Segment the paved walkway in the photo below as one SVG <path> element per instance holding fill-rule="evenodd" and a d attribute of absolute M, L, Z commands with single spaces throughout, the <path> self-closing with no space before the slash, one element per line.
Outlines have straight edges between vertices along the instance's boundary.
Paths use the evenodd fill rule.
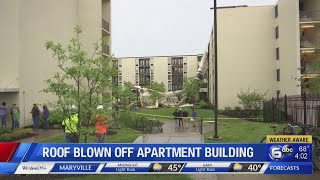
<path fill-rule="evenodd" d="M 154 134 L 142 135 L 137 138 L 133 143 L 204 143 L 204 140 L 203 135 L 200 134 L 200 124 L 197 128 L 192 126 L 192 122 L 186 123 L 185 121 L 184 127 L 180 127 L 176 128 L 175 125 L 175 121 L 173 120 L 160 120 L 164 123 L 163 128 L 163 133 L 159 134 Z M 210 130 L 211 125 L 208 125 L 208 123 L 203 123 L 203 132 L 206 132 Z"/>

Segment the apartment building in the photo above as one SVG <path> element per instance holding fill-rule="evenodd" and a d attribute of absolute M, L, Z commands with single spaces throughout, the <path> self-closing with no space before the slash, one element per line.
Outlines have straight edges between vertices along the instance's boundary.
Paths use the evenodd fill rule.
<path fill-rule="evenodd" d="M 316 48 L 319 44 L 320 30 L 320 1 L 314 0 L 279 0 L 276 5 L 268 6 L 246 7 L 247 6 L 235 7 L 224 7 L 218 8 L 218 70 L 218 99 L 219 109 L 229 106 L 233 107 L 239 105 L 237 95 L 241 90 L 254 89 L 267 93 L 267 98 L 283 96 L 284 95 L 300 95 L 301 91 L 300 82 L 300 78 L 307 80 L 319 74 L 319 71 L 312 70 L 310 66 L 316 58 Z M 214 41 L 212 34 L 208 46 L 209 73 L 208 78 L 210 83 L 208 93 L 210 102 L 214 104 L 214 53 L 213 55 Z"/>
<path fill-rule="evenodd" d="M 175 91 L 183 89 L 184 79 L 191 77 L 195 77 L 197 72 L 202 55 L 180 55 L 176 56 L 163 56 L 141 57 L 127 57 L 119 58 L 113 61 L 113 65 L 118 71 L 118 76 L 113 77 L 113 83 L 117 85 L 121 86 L 127 81 L 132 83 L 132 84 L 144 87 L 153 81 L 160 83 L 164 83 L 166 91 Z M 200 92 L 202 98 L 206 100 L 208 90 L 206 87 L 207 80 L 203 86 Z"/>
<path fill-rule="evenodd" d="M 15 102 L 19 107 L 21 112 L 21 118 L 20 122 L 21 126 L 31 125 L 32 123 L 30 112 L 33 103 L 44 104 L 55 99 L 53 95 L 43 93 L 40 91 L 47 87 L 45 80 L 50 78 L 58 70 L 56 61 L 52 57 L 51 53 L 44 48 L 45 41 L 50 40 L 55 42 L 59 42 L 63 45 L 67 45 L 74 34 L 73 28 L 77 25 L 81 26 L 83 33 L 80 38 L 84 46 L 88 51 L 93 50 L 93 43 L 97 42 L 104 36 L 110 37 L 109 44 L 102 47 L 102 50 L 105 55 L 110 55 L 111 39 L 111 0 L 26 0 L 0 0 L 0 7 L 0 67 L 1 76 L 0 85 L 0 102 L 6 102 L 9 107 Z"/>

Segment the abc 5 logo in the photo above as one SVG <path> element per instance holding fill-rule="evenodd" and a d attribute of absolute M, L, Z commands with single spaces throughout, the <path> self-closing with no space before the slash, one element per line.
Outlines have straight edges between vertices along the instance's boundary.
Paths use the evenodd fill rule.
<path fill-rule="evenodd" d="M 270 158 L 277 161 L 277 160 L 281 160 L 284 156 L 289 156 L 293 153 L 293 149 L 292 146 L 288 145 L 281 146 L 279 145 L 276 145 L 272 146 L 269 150 L 269 154 Z"/>

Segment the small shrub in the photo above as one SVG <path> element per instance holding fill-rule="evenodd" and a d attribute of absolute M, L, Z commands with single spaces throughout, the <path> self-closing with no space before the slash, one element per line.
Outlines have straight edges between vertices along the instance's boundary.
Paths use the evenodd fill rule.
<path fill-rule="evenodd" d="M 241 104 L 243 106 L 244 110 L 261 110 L 263 104 L 263 100 L 264 100 L 267 93 L 262 93 L 257 90 L 255 90 L 252 92 L 250 91 L 250 87 L 248 90 L 244 92 L 244 91 L 240 90 L 242 91 L 236 96 L 239 98 L 239 104 Z"/>
<path fill-rule="evenodd" d="M 239 106 L 235 106 L 234 109 L 236 111 L 241 111 L 243 109 Z"/>
<path fill-rule="evenodd" d="M 120 112 L 119 117 L 119 121 L 121 125 L 122 126 L 127 127 L 131 127 L 132 125 L 132 118 L 129 112 L 123 111 L 125 112 Z"/>
<path fill-rule="evenodd" d="M 201 100 L 199 103 L 199 107 L 202 109 L 208 109 L 209 107 L 209 103 L 205 101 Z"/>
<path fill-rule="evenodd" d="M 4 142 L 17 140 L 28 137 L 33 136 L 34 134 L 30 128 L 25 128 L 27 129 L 18 129 L 14 131 L 9 133 L 5 133 L 0 135 L 0 141 L 3 141 Z"/>
<path fill-rule="evenodd" d="M 224 109 L 224 111 L 229 111 L 233 109 L 229 106 L 226 106 Z"/>
<path fill-rule="evenodd" d="M 0 135 L 6 133 L 10 133 L 11 132 L 10 128 L 5 127 L 1 127 L 0 130 Z"/>
<path fill-rule="evenodd" d="M 50 110 L 49 124 L 53 125 L 58 124 L 60 125 L 62 123 L 63 119 L 63 115 L 62 111 L 58 110 L 52 110 L 51 112 Z"/>

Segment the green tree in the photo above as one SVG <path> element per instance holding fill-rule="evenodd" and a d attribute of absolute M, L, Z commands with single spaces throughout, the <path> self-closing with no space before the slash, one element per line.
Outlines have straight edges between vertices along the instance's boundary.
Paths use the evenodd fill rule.
<path fill-rule="evenodd" d="M 186 79 L 184 83 L 184 95 L 188 98 L 190 103 L 194 103 L 199 101 L 200 95 L 199 96 L 199 91 L 201 87 L 202 82 L 193 77 Z"/>
<path fill-rule="evenodd" d="M 92 53 L 88 53 L 80 41 L 80 36 L 82 32 L 79 26 L 74 28 L 75 33 L 75 37 L 72 38 L 66 47 L 59 43 L 55 43 L 52 41 L 46 41 L 45 46 L 46 49 L 52 51 L 52 57 L 56 60 L 60 71 L 54 74 L 54 76 L 46 81 L 48 86 L 43 92 L 55 94 L 57 98 L 56 102 L 51 103 L 54 107 L 56 109 L 62 110 L 63 114 L 63 118 L 70 117 L 70 106 L 76 106 L 79 120 L 78 125 L 78 133 L 79 139 L 81 134 L 85 135 L 85 142 L 86 142 L 88 134 L 92 132 L 94 127 L 92 120 L 93 115 L 97 112 L 96 107 L 101 104 L 104 108 L 104 112 L 98 112 L 101 113 L 110 114 L 112 110 L 112 97 L 111 93 L 107 88 L 112 86 L 112 84 L 109 77 L 118 74 L 116 70 L 109 66 L 112 59 L 112 57 L 104 56 L 101 51 L 102 45 L 107 43 L 108 39 L 104 36 L 100 42 L 94 44 L 93 51 Z"/>
<path fill-rule="evenodd" d="M 150 99 L 154 102 L 152 103 L 156 103 L 157 100 L 159 100 L 164 97 L 165 89 L 165 85 L 163 83 L 151 82 L 150 84 L 145 87 L 149 89 L 148 93 L 149 91 L 150 95 Z"/>
<path fill-rule="evenodd" d="M 318 48 L 315 52 L 315 53 L 308 54 L 303 56 L 303 59 L 304 57 L 301 67 L 302 65 L 303 72 L 301 72 L 305 75 L 310 76 L 309 74 L 312 74 L 312 77 L 307 79 L 303 78 L 302 76 L 301 80 L 300 78 L 302 91 L 306 92 L 308 94 L 315 96 L 319 96 L 320 94 L 320 60 L 320 51 Z M 307 65 L 306 59 L 310 61 L 309 62 Z"/>
<path fill-rule="evenodd" d="M 122 106 L 124 110 L 129 110 L 131 103 L 134 103 L 132 102 L 136 101 L 136 94 L 132 92 L 132 88 L 133 86 L 131 82 L 124 82 L 124 86 L 122 87 L 117 87 L 113 89 L 115 89 L 114 93 L 118 98 L 120 100 L 121 106 Z"/>
<path fill-rule="evenodd" d="M 263 100 L 265 100 L 265 96 L 267 95 L 267 92 L 263 93 L 256 90 L 251 91 L 249 87 L 246 91 L 241 90 L 241 91 L 238 95 L 237 93 L 237 97 L 239 100 L 239 104 L 241 104 L 243 106 L 244 110 L 261 110 L 263 104 Z"/>

